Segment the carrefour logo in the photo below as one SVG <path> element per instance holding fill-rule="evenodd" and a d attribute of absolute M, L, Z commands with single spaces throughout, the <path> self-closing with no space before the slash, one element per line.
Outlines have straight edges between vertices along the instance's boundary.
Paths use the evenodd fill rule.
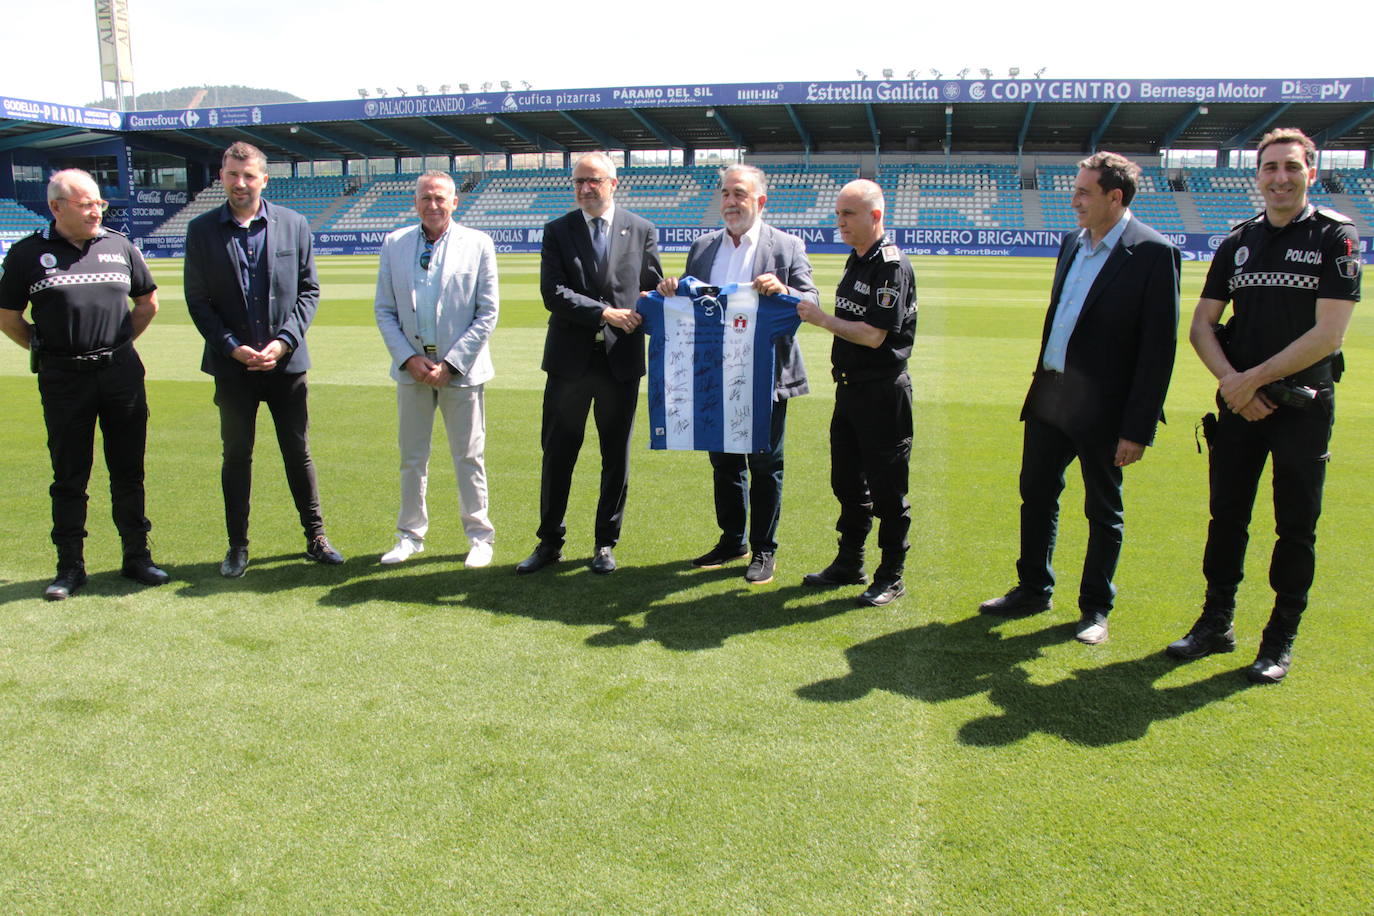
<path fill-rule="evenodd" d="M 182 123 L 187 127 L 193 128 L 201 121 L 200 116 L 193 111 L 186 111 L 181 118 Z"/>

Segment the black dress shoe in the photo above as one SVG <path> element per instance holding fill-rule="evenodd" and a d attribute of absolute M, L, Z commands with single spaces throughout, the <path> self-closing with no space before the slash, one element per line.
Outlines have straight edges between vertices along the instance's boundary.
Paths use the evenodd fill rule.
<path fill-rule="evenodd" d="M 560 562 L 563 558 L 559 548 L 540 543 L 528 557 L 516 566 L 516 573 L 522 575 L 534 573 L 546 567 Z"/>
<path fill-rule="evenodd" d="M 1166 647 L 1165 653 L 1171 657 L 1183 660 L 1194 660 L 1216 653 L 1228 653 L 1234 651 L 1236 647 L 1235 629 L 1229 625 L 1223 630 L 1200 623 L 1194 625 L 1188 634 Z"/>
<path fill-rule="evenodd" d="M 244 546 L 231 546 L 226 553 L 225 557 L 221 564 L 220 571 L 222 576 L 228 578 L 238 578 L 244 575 L 249 559 L 248 548 Z"/>
<path fill-rule="evenodd" d="M 344 556 L 332 546 L 325 535 L 321 534 L 310 539 L 307 544 L 306 553 L 307 557 L 316 562 L 327 565 L 342 565 L 345 561 Z"/>
<path fill-rule="evenodd" d="M 1051 598 L 1049 594 L 1028 589 L 1018 585 L 1002 596 L 982 602 L 979 607 L 979 613 L 1008 617 L 1023 617 L 1043 612 L 1051 608 Z"/>
<path fill-rule="evenodd" d="M 844 566 L 837 563 L 832 563 L 820 572 L 807 574 L 803 577 L 802 585 L 812 587 L 834 587 L 848 585 L 866 584 L 869 580 L 862 566 Z"/>
<path fill-rule="evenodd" d="M 859 602 L 864 605 L 878 607 L 884 606 L 901 597 L 906 593 L 901 578 L 880 577 L 875 575 L 874 583 L 859 596 Z"/>
<path fill-rule="evenodd" d="M 591 569 L 593 573 L 602 574 L 610 574 L 616 570 L 617 565 L 610 546 L 601 546 L 596 549 L 595 555 L 591 563 Z"/>
<path fill-rule="evenodd" d="M 72 595 L 87 582 L 87 576 L 83 565 L 59 569 L 54 580 L 44 590 L 44 599 L 51 601 L 64 600 Z"/>
<path fill-rule="evenodd" d="M 147 586 L 159 586 L 167 583 L 170 578 L 169 574 L 155 565 L 150 555 L 146 554 L 125 557 L 120 571 L 122 576 L 136 581 Z"/>
<path fill-rule="evenodd" d="M 692 560 L 691 565 L 696 568 L 707 569 L 718 568 L 727 562 L 744 557 L 748 552 L 744 545 L 739 545 L 735 547 L 725 547 L 718 544 L 706 553 Z"/>

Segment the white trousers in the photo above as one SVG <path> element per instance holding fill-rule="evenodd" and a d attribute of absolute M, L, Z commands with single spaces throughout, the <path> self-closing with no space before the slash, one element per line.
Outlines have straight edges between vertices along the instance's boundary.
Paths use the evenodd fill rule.
<path fill-rule="evenodd" d="M 461 516 L 467 539 L 494 542 L 494 529 L 489 519 L 487 481 L 484 463 L 485 429 L 484 386 L 435 388 L 418 384 L 397 384 L 401 500 L 397 526 L 398 533 L 423 541 L 428 529 L 427 476 L 436 407 L 443 418 L 457 481 Z"/>

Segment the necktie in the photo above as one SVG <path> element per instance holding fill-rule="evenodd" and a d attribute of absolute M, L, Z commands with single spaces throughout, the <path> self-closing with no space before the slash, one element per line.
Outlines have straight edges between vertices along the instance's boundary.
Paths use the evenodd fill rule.
<path fill-rule="evenodd" d="M 605 220 L 600 217 L 594 217 L 592 221 L 592 242 L 596 257 L 596 266 L 599 274 L 604 274 L 607 258 L 607 242 Z"/>

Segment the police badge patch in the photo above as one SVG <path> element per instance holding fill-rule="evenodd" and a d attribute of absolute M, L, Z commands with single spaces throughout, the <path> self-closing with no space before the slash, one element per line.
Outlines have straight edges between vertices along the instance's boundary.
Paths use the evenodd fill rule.
<path fill-rule="evenodd" d="M 1234 257 L 1234 263 L 1236 267 L 1240 267 L 1244 265 L 1248 259 L 1249 253 L 1248 246 L 1241 245 L 1236 249 Z"/>
<path fill-rule="evenodd" d="M 897 303 L 899 298 L 900 292 L 899 288 L 885 285 L 877 289 L 876 296 L 878 307 L 885 309 L 892 309 Z"/>
<path fill-rule="evenodd" d="M 1361 266 L 1359 257 L 1343 256 L 1336 259 L 1336 268 L 1341 277 L 1352 280 L 1358 278 L 1360 274 Z"/>

